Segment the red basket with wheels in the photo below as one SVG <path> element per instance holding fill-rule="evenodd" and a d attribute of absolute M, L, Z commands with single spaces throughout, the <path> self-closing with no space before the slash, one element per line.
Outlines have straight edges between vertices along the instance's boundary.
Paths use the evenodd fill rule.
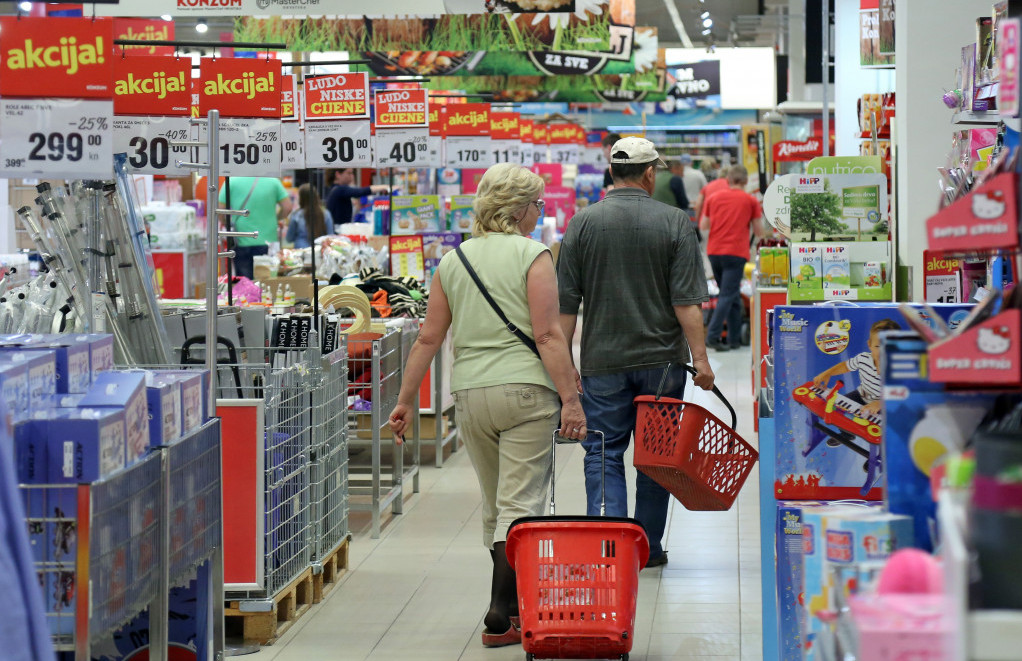
<path fill-rule="evenodd" d="M 522 643 L 527 659 L 603 659 L 616 657 L 626 660 L 632 647 L 640 569 L 645 566 L 649 555 L 648 539 L 642 526 L 634 519 L 599 516 L 555 516 L 553 474 L 551 480 L 551 516 L 522 518 L 514 522 L 508 532 L 506 550 L 510 564 L 516 570 Z"/>
<path fill-rule="evenodd" d="M 732 416 L 732 423 L 730 427 L 701 406 L 670 398 L 655 396 L 636 397 L 637 417 L 635 433 L 634 466 L 672 493 L 688 510 L 729 510 L 758 458 L 758 452 L 735 432 L 736 416 L 734 409 L 715 386 L 713 392 L 726 405 Z M 695 370 L 685 364 L 686 369 L 694 376 Z"/>

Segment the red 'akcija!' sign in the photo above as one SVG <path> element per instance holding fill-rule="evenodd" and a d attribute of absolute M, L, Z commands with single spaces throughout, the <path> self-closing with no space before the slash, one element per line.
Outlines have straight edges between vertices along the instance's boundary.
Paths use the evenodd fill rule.
<path fill-rule="evenodd" d="M 200 64 L 199 111 L 202 116 L 215 108 L 223 117 L 261 117 L 279 119 L 281 112 L 282 69 L 280 61 L 243 58 L 204 58 Z"/>
<path fill-rule="evenodd" d="M 189 116 L 191 104 L 191 60 L 156 56 L 114 57 L 114 114 L 121 115 Z"/>
<path fill-rule="evenodd" d="M 113 22 L 107 18 L 88 19 L 74 18 L 20 18 L 8 16 L 0 18 L 0 96 L 11 97 L 56 98 L 110 98 L 112 94 Z"/>

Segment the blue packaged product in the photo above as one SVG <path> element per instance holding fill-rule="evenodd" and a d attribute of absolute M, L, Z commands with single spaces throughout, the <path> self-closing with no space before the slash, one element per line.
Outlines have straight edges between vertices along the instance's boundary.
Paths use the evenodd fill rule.
<path fill-rule="evenodd" d="M 113 335 L 109 334 L 92 333 L 84 334 L 61 335 L 51 334 L 43 336 L 45 340 L 51 342 L 80 344 L 89 347 L 90 378 L 96 374 L 114 369 L 114 350 Z"/>
<path fill-rule="evenodd" d="M 0 362 L 0 396 L 7 408 L 12 414 L 15 421 L 24 418 L 30 410 L 29 383 L 28 366 L 23 363 Z"/>
<path fill-rule="evenodd" d="M 0 363 L 5 364 L 9 363 L 26 365 L 28 370 L 29 402 L 29 410 L 38 410 L 46 408 L 45 403 L 47 397 L 57 393 L 57 375 L 56 352 L 49 350 L 32 350 L 16 348 L 0 347 Z"/>
<path fill-rule="evenodd" d="M 825 505 L 819 501 L 782 501 L 777 503 L 775 546 L 776 588 L 776 606 L 778 617 L 778 661 L 802 661 L 802 633 L 807 623 L 803 587 L 803 539 L 802 514 L 804 510 Z"/>
<path fill-rule="evenodd" d="M 37 419 L 31 417 L 14 424 L 14 443 L 17 478 L 20 484 L 46 484 L 49 477 L 48 472 L 48 418 Z M 30 495 L 34 495 L 34 491 L 29 491 Z"/>
<path fill-rule="evenodd" d="M 85 393 L 91 381 L 90 350 L 89 344 L 83 341 L 75 340 L 73 335 L 52 334 L 54 335 L 33 336 L 33 341 L 24 344 L 23 348 L 32 348 L 50 349 L 56 352 L 57 384 L 57 393 Z"/>
<path fill-rule="evenodd" d="M 50 483 L 90 483 L 125 468 L 125 414 L 123 408 L 82 408 L 71 410 L 60 410 L 55 412 L 48 426 L 48 471 Z"/>
<path fill-rule="evenodd" d="M 208 385 L 208 372 L 193 370 L 156 370 L 151 373 L 156 377 L 171 379 L 180 385 L 181 391 L 182 434 L 186 435 L 201 426 L 207 418 L 207 403 L 204 394 Z"/>
<path fill-rule="evenodd" d="M 147 372 L 139 370 L 132 371 L 109 371 L 98 374 L 93 384 L 80 402 L 81 407 L 112 407 L 124 409 L 126 430 L 125 465 L 132 465 L 148 452 L 150 440 L 148 407 L 145 384 Z"/>
<path fill-rule="evenodd" d="M 181 389 L 179 384 L 173 380 L 160 377 L 148 376 L 146 390 L 148 407 L 150 440 L 151 446 L 158 446 L 170 443 L 181 437 Z"/>

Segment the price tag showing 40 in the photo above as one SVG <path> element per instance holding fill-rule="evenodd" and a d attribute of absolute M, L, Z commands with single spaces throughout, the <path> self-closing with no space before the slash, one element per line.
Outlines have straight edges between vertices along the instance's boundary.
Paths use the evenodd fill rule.
<path fill-rule="evenodd" d="M 374 160 L 377 167 L 417 167 L 429 165 L 431 161 L 430 156 L 429 131 L 424 128 L 414 128 L 412 129 L 378 129 L 375 139 Z"/>
<path fill-rule="evenodd" d="M 43 176 L 50 178 L 109 178 L 113 173 L 112 100 L 62 99 L 1 99 L 0 104 L 0 174 L 6 177 L 31 178 Z"/>

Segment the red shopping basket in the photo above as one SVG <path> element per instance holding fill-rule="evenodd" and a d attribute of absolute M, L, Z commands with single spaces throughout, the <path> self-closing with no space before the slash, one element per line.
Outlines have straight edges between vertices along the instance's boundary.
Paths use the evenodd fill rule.
<path fill-rule="evenodd" d="M 645 531 L 636 520 L 617 517 L 555 516 L 553 474 L 551 480 L 551 516 L 522 518 L 514 522 L 508 532 L 506 550 L 509 561 L 516 571 L 523 647 L 527 658 L 584 659 L 627 658 L 633 641 L 639 571 L 648 561 L 649 545 Z"/>
<path fill-rule="evenodd" d="M 672 493 L 688 510 L 729 510 L 758 458 L 758 452 L 735 432 L 736 416 L 734 409 L 715 386 L 712 391 L 726 405 L 732 416 L 732 423 L 730 427 L 701 406 L 675 399 L 648 395 L 635 398 L 637 417 L 635 433 L 634 466 Z M 692 375 L 696 371 L 689 366 L 683 365 Z"/>

